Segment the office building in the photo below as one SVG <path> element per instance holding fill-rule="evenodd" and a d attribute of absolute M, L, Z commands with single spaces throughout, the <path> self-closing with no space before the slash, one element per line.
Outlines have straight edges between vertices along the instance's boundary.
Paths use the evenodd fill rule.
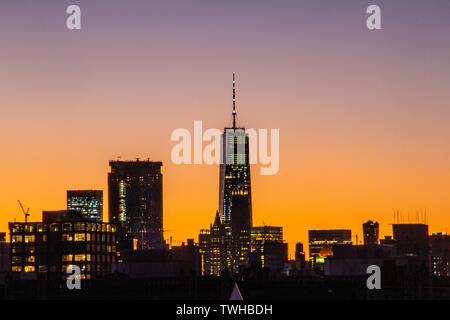
<path fill-rule="evenodd" d="M 258 227 L 253 227 L 251 233 L 251 247 L 250 262 L 257 262 L 263 268 L 270 269 L 271 272 L 281 272 L 284 264 L 288 259 L 288 248 L 287 243 L 284 243 L 283 238 L 283 227 L 267 226 L 262 226 Z"/>
<path fill-rule="evenodd" d="M 116 252 L 116 227 L 108 223 L 95 222 L 83 216 L 79 211 L 44 211 L 42 222 L 9 222 L 10 242 L 11 270 L 15 279 L 24 280 L 46 280 L 56 285 L 63 283 L 67 276 L 66 271 L 70 265 L 76 265 L 80 267 L 81 273 L 80 277 L 84 280 L 103 278 L 106 273 L 111 273 L 111 264 L 115 262 Z"/>
<path fill-rule="evenodd" d="M 163 204 L 162 175 L 161 170 L 162 162 L 153 162 L 149 160 L 141 161 L 138 159 L 135 161 L 110 161 L 111 172 L 108 174 L 109 208 L 109 221 L 117 226 L 120 240 L 129 241 L 131 244 L 133 239 L 137 239 L 137 248 L 140 250 L 151 249 L 163 249 L 165 245 L 163 238 Z"/>
<path fill-rule="evenodd" d="M 67 190 L 67 210 L 79 211 L 86 219 L 99 222 L 103 221 L 103 190 Z"/>
<path fill-rule="evenodd" d="M 201 229 L 199 236 L 199 251 L 201 256 L 202 266 L 202 274 L 207 275 L 220 276 L 224 270 L 231 271 L 232 267 L 231 258 L 231 247 L 228 241 L 231 237 L 227 237 L 225 228 L 220 218 L 218 210 L 215 216 L 214 223 L 210 225 L 210 229 Z"/>
<path fill-rule="evenodd" d="M 235 75 L 233 72 L 233 113 L 232 111 L 233 122 L 232 127 L 225 128 L 222 137 L 221 160 L 219 178 L 219 208 L 220 218 L 226 231 L 227 241 L 231 247 L 229 259 L 232 261 L 233 269 L 238 270 L 240 266 L 248 266 L 250 249 L 250 237 L 252 225 L 252 212 L 251 189 L 249 154 L 249 136 L 245 132 L 245 128 L 236 126 L 236 105 L 235 82 Z"/>
<path fill-rule="evenodd" d="M 378 244 L 379 238 L 379 226 L 378 222 L 374 222 L 370 220 L 363 224 L 363 234 L 364 244 Z"/>
<path fill-rule="evenodd" d="M 345 229 L 319 229 L 317 230 L 309 230 L 309 259 L 313 268 L 319 270 L 323 270 L 323 264 L 326 257 L 333 255 L 333 245 L 348 245 L 352 244 L 351 237 L 351 230 Z"/>

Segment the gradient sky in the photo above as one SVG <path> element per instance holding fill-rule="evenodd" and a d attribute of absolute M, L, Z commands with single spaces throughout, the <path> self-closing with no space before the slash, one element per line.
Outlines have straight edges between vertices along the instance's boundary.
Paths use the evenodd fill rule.
<path fill-rule="evenodd" d="M 108 160 L 147 158 L 164 162 L 164 235 L 180 241 L 196 237 L 200 228 L 208 227 L 218 206 L 218 167 L 205 165 L 177 166 L 170 162 L 171 132 L 178 128 L 193 129 L 193 120 L 203 120 L 205 128 L 222 128 L 231 122 L 231 72 L 237 72 L 238 123 L 248 128 L 280 128 L 280 172 L 274 176 L 260 176 L 256 167 L 252 169 L 253 213 L 254 225 L 283 225 L 291 251 L 296 241 L 307 242 L 307 230 L 314 228 L 350 228 L 361 237 L 361 224 L 369 218 L 381 222 L 381 235 L 390 234 L 394 210 L 400 210 L 413 221 L 417 211 L 426 207 L 431 231 L 449 231 L 450 223 L 450 1 L 313 0 L 143 1 L 131 0 L 47 1 L 1 0 L 0 5 L 0 230 L 7 231 L 7 222 L 23 218 L 17 203 L 18 199 L 31 208 L 31 220 L 40 220 L 42 210 L 65 209 L 65 189 L 107 189 Z M 68 31 L 65 26 L 65 9 L 70 4 L 79 4 L 82 10 L 82 31 Z M 365 27 L 366 9 L 371 4 L 379 4 L 382 10 L 382 31 L 370 31 Z"/>

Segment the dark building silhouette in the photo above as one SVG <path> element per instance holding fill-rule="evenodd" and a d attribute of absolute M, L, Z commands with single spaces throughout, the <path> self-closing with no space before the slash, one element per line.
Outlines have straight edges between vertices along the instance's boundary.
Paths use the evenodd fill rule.
<path fill-rule="evenodd" d="M 379 223 L 370 220 L 363 224 L 363 234 L 364 244 L 378 244 L 379 238 Z"/>
<path fill-rule="evenodd" d="M 91 220 L 102 222 L 103 220 L 103 190 L 67 190 L 67 210 L 80 211 L 85 218 Z"/>
<path fill-rule="evenodd" d="M 4 285 L 5 283 L 5 278 L 7 274 L 10 270 L 10 243 L 6 242 L 6 233 L 4 232 L 0 232 L 0 285 Z"/>
<path fill-rule="evenodd" d="M 443 233 L 433 233 L 429 238 L 431 250 L 431 267 L 432 275 L 438 277 L 450 277 L 450 235 Z"/>
<path fill-rule="evenodd" d="M 184 242 L 179 246 L 174 246 L 169 250 L 160 250 L 156 249 L 148 250 L 125 250 L 120 252 L 120 263 L 113 264 L 113 271 L 127 275 L 130 279 L 155 278 L 173 278 L 181 276 L 201 276 L 201 260 L 199 250 L 199 246 L 194 243 L 193 239 L 188 239 L 186 245 Z"/>
<path fill-rule="evenodd" d="M 428 229 L 428 225 L 424 224 L 393 224 L 393 238 L 397 243 L 398 253 L 402 255 L 416 255 L 426 257 L 429 255 L 429 244 Z"/>
<path fill-rule="evenodd" d="M 233 124 L 231 128 L 225 128 L 222 137 L 221 159 L 219 183 L 219 209 L 220 217 L 228 237 L 226 241 L 231 248 L 229 260 L 230 260 L 235 271 L 238 267 L 247 265 L 249 261 L 250 245 L 250 236 L 252 225 L 252 212 L 251 189 L 249 154 L 249 137 L 245 132 L 245 128 L 236 126 L 236 114 L 235 75 L 233 72 Z"/>
<path fill-rule="evenodd" d="M 131 244 L 133 239 L 137 239 L 137 247 L 139 250 L 154 249 L 163 249 L 165 246 L 163 238 L 163 210 L 161 162 L 153 162 L 149 160 L 141 161 L 138 158 L 137 161 L 110 161 L 111 172 L 108 175 L 109 201 L 109 221 L 117 226 L 120 240 L 128 241 Z"/>
<path fill-rule="evenodd" d="M 309 230 L 309 259 L 311 264 L 313 268 L 319 270 L 323 270 L 323 263 L 325 262 L 325 258 L 333 255 L 332 247 L 335 245 L 348 245 L 352 244 L 351 237 L 351 230 L 345 229 L 320 229 L 316 230 Z"/>
<path fill-rule="evenodd" d="M 296 243 L 295 256 L 295 265 L 297 270 L 304 270 L 305 266 L 305 255 L 303 243 L 299 243 Z"/>
<path fill-rule="evenodd" d="M 67 277 L 66 270 L 70 265 L 78 265 L 81 270 L 81 279 L 85 280 L 102 278 L 106 274 L 111 272 L 111 264 L 115 261 L 116 249 L 115 245 L 116 239 L 116 227 L 108 223 L 94 222 L 84 217 L 80 212 L 63 210 L 61 211 L 43 211 L 43 217 L 42 222 L 17 222 L 9 223 L 11 250 L 11 270 L 15 279 L 22 280 L 46 280 L 50 284 L 61 286 Z"/>

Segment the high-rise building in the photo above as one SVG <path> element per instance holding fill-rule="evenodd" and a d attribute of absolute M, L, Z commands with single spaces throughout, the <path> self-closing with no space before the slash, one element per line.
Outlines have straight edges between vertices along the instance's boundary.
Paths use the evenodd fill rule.
<path fill-rule="evenodd" d="M 67 190 L 67 210 L 72 210 L 81 212 L 83 216 L 87 219 L 95 221 L 102 222 L 103 220 L 103 190 Z"/>
<path fill-rule="evenodd" d="M 163 204 L 162 175 L 161 170 L 162 162 L 153 162 L 149 160 L 141 161 L 138 159 L 135 161 L 110 161 L 111 172 L 108 175 L 109 201 L 109 221 L 117 226 L 120 240 L 129 241 L 133 239 L 137 239 L 137 248 L 140 250 L 151 249 L 163 249 L 165 245 L 163 238 Z"/>
<path fill-rule="evenodd" d="M 79 267 L 81 272 L 80 278 L 85 280 L 102 278 L 106 274 L 111 272 L 111 264 L 115 262 L 116 254 L 116 230 L 114 225 L 102 222 L 95 222 L 86 218 L 81 212 L 64 210 L 60 211 L 44 211 L 42 222 L 13 222 L 9 223 L 11 250 L 11 270 L 15 277 L 21 280 L 45 280 L 57 287 L 64 285 L 67 275 L 66 271 L 69 266 L 75 265 Z"/>
<path fill-rule="evenodd" d="M 370 220 L 363 224 L 363 234 L 364 244 L 378 244 L 379 236 L 379 223 Z"/>
<path fill-rule="evenodd" d="M 319 229 L 317 230 L 309 230 L 309 259 L 314 269 L 323 270 L 323 263 L 325 262 L 325 258 L 333 255 L 333 245 L 348 245 L 352 244 L 351 237 L 351 230 L 345 229 Z"/>
<path fill-rule="evenodd" d="M 231 259 L 234 270 L 241 265 L 247 265 L 249 261 L 250 245 L 250 237 L 252 225 L 252 210 L 250 169 L 249 154 L 249 136 L 245 132 L 245 128 L 236 126 L 236 106 L 235 75 L 233 72 L 233 113 L 232 111 L 233 122 L 232 127 L 224 129 L 222 137 L 221 160 L 219 182 L 219 211 L 221 220 L 226 230 L 227 240 L 231 248 Z"/>
<path fill-rule="evenodd" d="M 430 250 L 429 238 L 428 231 L 428 225 L 419 223 L 415 224 L 405 223 L 399 224 L 393 224 L 393 238 L 395 241 L 397 247 L 397 251 L 398 255 L 403 256 L 414 256 L 422 260 L 425 267 L 429 272 L 431 271 Z"/>
<path fill-rule="evenodd" d="M 283 227 L 267 226 L 260 226 L 258 227 L 253 227 L 251 233 L 251 251 L 250 258 L 251 262 L 256 262 L 260 263 L 261 267 L 270 269 L 273 272 L 279 272 L 283 267 L 284 262 L 288 261 L 288 248 L 287 243 L 284 243 L 283 238 Z"/>

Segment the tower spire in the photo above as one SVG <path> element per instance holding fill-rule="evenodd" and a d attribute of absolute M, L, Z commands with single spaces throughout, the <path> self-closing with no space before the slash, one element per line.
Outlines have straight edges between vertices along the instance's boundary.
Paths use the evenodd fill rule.
<path fill-rule="evenodd" d="M 235 74 L 233 71 L 233 113 L 232 111 L 233 119 L 233 129 L 236 129 L 236 100 L 235 83 Z"/>

